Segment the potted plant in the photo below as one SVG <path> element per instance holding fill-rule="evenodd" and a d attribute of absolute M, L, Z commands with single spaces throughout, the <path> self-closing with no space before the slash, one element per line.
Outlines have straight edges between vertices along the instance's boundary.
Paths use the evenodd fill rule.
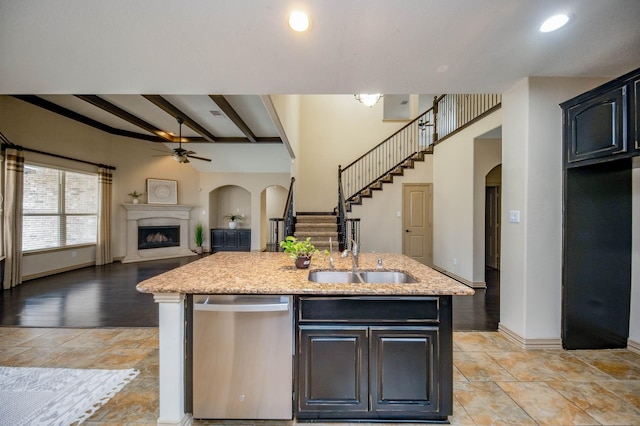
<path fill-rule="evenodd" d="M 197 223 L 195 229 L 195 233 L 196 253 L 201 255 L 203 251 L 204 235 L 203 225 L 201 223 Z"/>
<path fill-rule="evenodd" d="M 138 204 L 138 198 L 142 196 L 144 194 L 140 193 L 136 193 L 138 192 L 134 190 L 133 192 L 128 194 L 132 199 L 132 203 L 134 204 Z"/>
<path fill-rule="evenodd" d="M 327 253 L 327 251 L 322 252 L 316 248 L 311 242 L 311 237 L 308 237 L 304 240 L 299 241 L 293 236 L 287 236 L 284 241 L 280 241 L 280 247 L 283 248 L 285 253 L 289 253 L 290 257 L 294 259 L 296 267 L 300 269 L 305 269 L 309 267 L 312 256 L 317 253 Z"/>
<path fill-rule="evenodd" d="M 242 221 L 243 216 L 239 214 L 229 214 L 224 216 L 224 218 L 228 220 L 228 225 L 229 229 L 235 229 L 237 228 L 237 224 Z"/>

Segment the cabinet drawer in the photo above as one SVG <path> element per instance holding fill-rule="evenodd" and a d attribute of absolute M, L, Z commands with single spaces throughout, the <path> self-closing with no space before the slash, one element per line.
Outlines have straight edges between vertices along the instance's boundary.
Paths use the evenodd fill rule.
<path fill-rule="evenodd" d="M 435 297 L 327 297 L 300 297 L 299 302 L 299 323 L 321 322 L 372 323 L 422 323 L 437 324 L 441 321 L 439 317 L 440 307 L 440 299 Z"/>

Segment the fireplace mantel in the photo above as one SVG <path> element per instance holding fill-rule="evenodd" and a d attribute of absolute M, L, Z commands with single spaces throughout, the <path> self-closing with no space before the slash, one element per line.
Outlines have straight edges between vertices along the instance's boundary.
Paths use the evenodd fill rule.
<path fill-rule="evenodd" d="M 161 204 L 144 204 L 122 203 L 126 211 L 127 227 L 127 247 L 126 256 L 122 259 L 122 263 L 127 263 L 196 255 L 189 247 L 189 226 L 190 212 L 194 207 L 189 205 Z M 171 226 L 180 225 L 180 245 L 175 247 L 166 247 L 142 250 L 138 250 L 138 226 Z"/>

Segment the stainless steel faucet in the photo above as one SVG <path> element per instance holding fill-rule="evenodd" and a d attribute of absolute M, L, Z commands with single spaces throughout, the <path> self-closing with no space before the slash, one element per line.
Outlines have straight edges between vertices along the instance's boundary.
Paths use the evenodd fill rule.
<path fill-rule="evenodd" d="M 349 238 L 347 239 L 351 241 L 352 244 L 351 247 L 353 265 L 353 269 L 356 270 L 358 269 L 358 265 L 359 245 L 353 239 Z M 342 254 L 342 257 L 345 258 L 348 256 L 348 251 L 349 250 L 345 249 Z"/>

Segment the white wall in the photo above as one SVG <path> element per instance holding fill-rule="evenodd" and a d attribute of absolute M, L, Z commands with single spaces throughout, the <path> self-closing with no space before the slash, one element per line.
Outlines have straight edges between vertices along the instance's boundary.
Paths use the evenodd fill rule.
<path fill-rule="evenodd" d="M 500 325 L 526 339 L 559 339 L 561 334 L 562 200 L 562 119 L 559 103 L 588 90 L 602 83 L 603 79 L 575 78 L 531 78 L 519 82 L 505 93 L 502 100 L 503 120 L 503 155 L 502 168 L 503 194 L 502 203 L 501 316 Z M 521 223 L 508 223 L 509 210 L 520 210 Z"/>

